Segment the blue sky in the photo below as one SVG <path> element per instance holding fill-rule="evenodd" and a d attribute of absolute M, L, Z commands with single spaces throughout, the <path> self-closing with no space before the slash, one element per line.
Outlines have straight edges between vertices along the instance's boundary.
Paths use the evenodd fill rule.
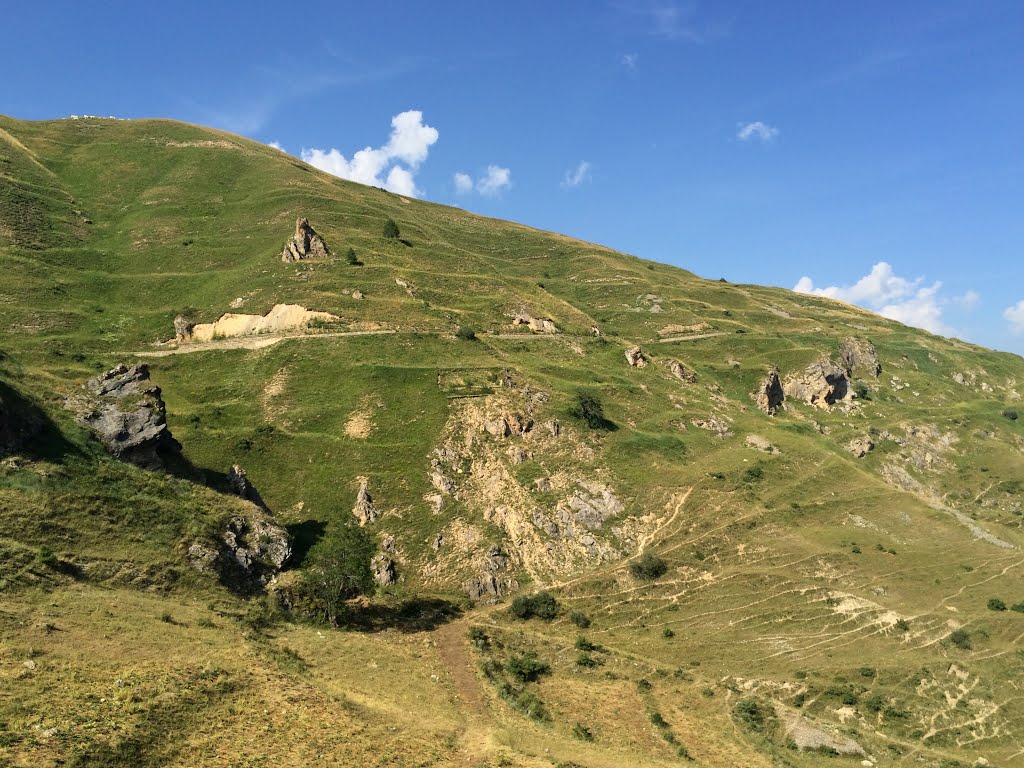
<path fill-rule="evenodd" d="M 707 277 L 801 288 L 851 300 L 898 319 L 1001 349 L 1024 351 L 1024 2 L 687 2 L 683 0 L 606 0 L 523 3 L 420 2 L 330 3 L 97 3 L 0 0 L 6 28 L 20 30 L 21 43 L 0 49 L 0 112 L 31 120 L 79 114 L 174 118 L 219 127 L 279 145 L 336 173 L 368 179 L 429 199 L 591 240 L 637 255 L 678 265 Z"/>

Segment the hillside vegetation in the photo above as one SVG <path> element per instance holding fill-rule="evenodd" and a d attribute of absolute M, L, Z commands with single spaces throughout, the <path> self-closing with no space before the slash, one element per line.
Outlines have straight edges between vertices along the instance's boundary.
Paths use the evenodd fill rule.
<path fill-rule="evenodd" d="M 31 124 L 0 116 L 0 764 L 18 765 L 336 765 L 611 766 L 1024 765 L 1024 553 L 1024 360 L 904 326 L 841 302 L 767 287 L 729 284 L 591 244 L 332 178 L 273 148 L 221 132 L 164 120 L 69 119 Z M 141 363 L 159 394 L 128 387 L 125 409 L 159 398 L 179 446 L 152 470 L 116 459 L 90 430 L 106 402 L 85 384 L 110 369 Z M 250 540 L 263 575 L 208 566 L 249 525 Z M 343 577 L 350 602 L 329 611 L 302 590 Z M 283 251 L 304 217 L 330 250 Z M 287 531 L 287 561 L 265 563 L 280 531 Z"/>

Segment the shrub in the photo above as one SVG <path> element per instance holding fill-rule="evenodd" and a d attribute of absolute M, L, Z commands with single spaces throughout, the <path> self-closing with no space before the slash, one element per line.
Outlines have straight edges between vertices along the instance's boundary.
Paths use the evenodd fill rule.
<path fill-rule="evenodd" d="M 950 634 L 949 637 L 950 642 L 958 648 L 964 650 L 970 650 L 972 646 L 969 633 L 965 630 L 961 629 L 957 629 Z"/>
<path fill-rule="evenodd" d="M 601 400 L 596 394 L 581 390 L 576 392 L 569 412 L 571 416 L 583 422 L 591 429 L 609 429 L 612 423 L 605 417 Z"/>
<path fill-rule="evenodd" d="M 710 687 L 704 687 L 701 692 L 704 697 L 709 698 L 714 697 L 715 693 L 714 689 Z"/>
<path fill-rule="evenodd" d="M 582 651 L 594 651 L 598 650 L 598 646 L 590 641 L 585 636 L 579 636 L 575 642 L 575 649 Z"/>
<path fill-rule="evenodd" d="M 398 239 L 400 236 L 400 231 L 396 222 L 389 217 L 384 224 L 382 232 L 384 238 L 389 239 Z"/>
<path fill-rule="evenodd" d="M 345 611 L 347 600 L 371 591 L 374 582 L 369 563 L 375 548 L 375 543 L 367 531 L 353 524 L 331 525 L 326 534 L 309 551 L 296 598 L 296 608 L 315 618 L 336 625 Z"/>
<path fill-rule="evenodd" d="M 1020 602 L 1011 606 L 1010 610 L 1017 612 L 1024 613 L 1024 602 Z"/>
<path fill-rule="evenodd" d="M 471 626 L 467 633 L 467 636 L 471 643 L 479 650 L 483 650 L 489 647 L 490 639 L 482 627 L 476 626 Z"/>
<path fill-rule="evenodd" d="M 474 330 L 467 326 L 459 325 L 455 334 L 457 339 L 468 341 L 476 340 L 476 334 Z"/>
<path fill-rule="evenodd" d="M 577 666 L 585 668 L 592 668 L 598 666 L 598 661 L 588 653 L 582 651 L 578 654 L 575 662 Z"/>
<path fill-rule="evenodd" d="M 662 634 L 663 638 L 669 639 L 673 638 L 675 635 L 674 631 L 670 627 L 665 627 Z"/>
<path fill-rule="evenodd" d="M 510 657 L 505 667 L 509 674 L 517 680 L 523 683 L 536 681 L 541 675 L 550 674 L 550 666 L 537 658 L 533 652 L 529 652 L 522 655 L 514 655 Z"/>
<path fill-rule="evenodd" d="M 641 678 L 637 683 L 637 688 L 642 692 L 646 691 L 650 691 L 653 687 L 651 683 L 645 678 Z"/>
<path fill-rule="evenodd" d="M 662 559 L 650 552 L 645 552 L 642 556 L 630 564 L 629 571 L 634 578 L 651 581 L 661 577 L 667 572 L 668 566 Z"/>
<path fill-rule="evenodd" d="M 543 703 L 539 697 L 531 691 L 523 691 L 517 695 L 512 699 L 512 703 L 515 708 L 532 719 L 539 721 L 543 721 L 548 719 L 548 715 Z"/>
<path fill-rule="evenodd" d="M 906 632 L 910 630 L 910 625 L 908 621 L 904 618 L 900 618 L 894 625 L 896 629 L 902 632 Z"/>
<path fill-rule="evenodd" d="M 668 728 L 669 724 L 663 717 L 659 712 L 655 711 L 650 713 L 650 720 L 652 724 L 656 727 L 661 728 Z"/>
<path fill-rule="evenodd" d="M 1003 417 L 1011 421 L 1017 421 L 1019 417 L 1018 411 L 1011 409 L 1006 409 L 1001 412 L 1001 414 Z"/>
<path fill-rule="evenodd" d="M 549 592 L 543 591 L 533 595 L 520 595 L 514 599 L 509 609 L 513 616 L 522 620 L 537 618 L 547 621 L 551 621 L 558 615 L 559 605 L 556 599 Z"/>
<path fill-rule="evenodd" d="M 174 622 L 172 615 L 167 612 L 161 614 L 160 620 L 165 623 L 173 624 Z"/>
<path fill-rule="evenodd" d="M 881 712 L 885 705 L 884 698 L 879 694 L 874 694 L 864 701 L 864 706 L 870 711 L 876 713 Z"/>
<path fill-rule="evenodd" d="M 360 263 L 357 257 L 356 253 L 353 248 L 349 247 L 345 254 L 345 259 L 348 265 L 359 265 Z"/>
<path fill-rule="evenodd" d="M 759 732 L 765 731 L 771 721 L 771 714 L 767 707 L 752 698 L 746 698 L 738 701 L 734 707 L 734 714 L 741 723 L 752 731 Z"/>
<path fill-rule="evenodd" d="M 572 729 L 572 735 L 579 740 L 588 741 L 593 741 L 594 737 L 592 731 L 586 726 L 579 722 L 576 722 Z"/>
<path fill-rule="evenodd" d="M 578 611 L 571 611 L 568 617 L 573 624 L 582 629 L 590 628 L 592 622 L 586 614 Z"/>
<path fill-rule="evenodd" d="M 1004 601 L 995 597 L 991 597 L 987 602 L 987 606 L 989 610 L 998 611 L 1003 611 L 1007 610 L 1007 606 Z"/>
<path fill-rule="evenodd" d="M 742 476 L 743 483 L 751 484 L 759 481 L 763 478 L 764 470 L 762 466 L 758 465 L 747 468 Z"/>
<path fill-rule="evenodd" d="M 861 676 L 869 678 L 874 678 L 876 674 L 875 668 L 869 667 L 861 667 L 859 671 Z"/>

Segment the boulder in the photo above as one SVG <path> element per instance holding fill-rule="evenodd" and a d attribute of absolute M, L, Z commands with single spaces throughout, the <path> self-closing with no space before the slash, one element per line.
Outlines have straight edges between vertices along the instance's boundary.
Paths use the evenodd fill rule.
<path fill-rule="evenodd" d="M 625 350 L 624 354 L 627 361 L 631 367 L 640 368 L 646 367 L 648 363 L 648 359 L 644 354 L 640 346 L 634 346 Z"/>
<path fill-rule="evenodd" d="M 851 336 L 841 342 L 839 352 L 840 361 L 850 376 L 857 370 L 861 370 L 876 378 L 880 375 L 882 368 L 874 345 L 867 339 Z"/>
<path fill-rule="evenodd" d="M 783 388 L 786 397 L 798 400 L 817 407 L 825 409 L 842 402 L 849 402 L 852 398 L 846 371 L 825 357 L 811 364 L 803 371 L 787 378 Z"/>
<path fill-rule="evenodd" d="M 368 490 L 368 479 L 362 476 L 359 480 L 360 485 L 352 512 L 359 522 L 360 527 L 375 522 L 379 515 L 378 511 L 374 505 L 373 500 Z"/>
<path fill-rule="evenodd" d="M 322 237 L 311 227 L 307 219 L 300 216 L 296 221 L 295 232 L 292 238 L 285 244 L 281 257 L 282 261 L 286 263 L 317 257 L 330 257 L 330 251 Z"/>
<path fill-rule="evenodd" d="M 696 383 L 697 379 L 696 373 L 689 369 L 679 361 L 675 359 L 667 359 L 666 364 L 670 373 L 677 378 L 688 383 Z"/>
<path fill-rule="evenodd" d="M 554 334 L 559 332 L 554 322 L 548 318 L 537 318 L 525 313 L 519 313 L 513 317 L 512 327 L 526 326 L 534 331 L 543 333 Z"/>
<path fill-rule="evenodd" d="M 188 342 L 192 340 L 194 324 L 183 316 L 179 315 L 174 320 L 175 341 L 180 342 Z"/>
<path fill-rule="evenodd" d="M 557 438 L 560 436 L 560 432 L 561 428 L 559 420 L 553 419 L 545 423 L 545 425 L 549 433 L 553 438 Z"/>
<path fill-rule="evenodd" d="M 192 566 L 201 572 L 215 574 L 224 585 L 243 594 L 259 591 L 278 574 L 291 555 L 291 547 L 287 531 L 276 523 L 265 513 L 253 505 L 248 505 L 250 510 L 230 515 L 219 532 L 210 540 L 193 541 L 187 548 L 186 556 Z"/>
<path fill-rule="evenodd" d="M 379 553 L 371 559 L 371 570 L 375 583 L 379 586 L 384 587 L 389 586 L 395 583 L 397 579 L 397 571 L 395 561 L 390 557 L 383 553 Z"/>
<path fill-rule="evenodd" d="M 131 366 L 121 365 L 87 382 L 86 387 L 91 396 L 91 407 L 81 418 L 82 423 L 93 431 L 111 454 L 118 458 L 148 469 L 163 469 L 165 456 L 181 451 L 181 446 L 173 437 L 166 423 L 166 407 L 159 387 L 151 383 L 148 368 L 144 363 Z"/>
<path fill-rule="evenodd" d="M 773 415 L 783 408 L 785 395 L 778 370 L 773 368 L 752 394 L 754 400 L 758 408 L 769 415 Z"/>
<path fill-rule="evenodd" d="M 858 458 L 862 458 L 874 449 L 875 445 L 871 438 L 865 435 L 854 438 L 846 445 L 846 449 Z"/>
<path fill-rule="evenodd" d="M 444 494 L 450 495 L 454 494 L 456 487 L 454 482 L 449 478 L 439 471 L 436 470 L 430 473 L 430 481 L 434 488 Z"/>

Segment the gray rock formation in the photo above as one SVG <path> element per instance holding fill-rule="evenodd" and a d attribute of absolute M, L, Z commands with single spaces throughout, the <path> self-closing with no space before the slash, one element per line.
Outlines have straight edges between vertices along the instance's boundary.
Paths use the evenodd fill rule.
<path fill-rule="evenodd" d="M 395 561 L 389 556 L 383 553 L 379 553 L 371 559 L 371 570 L 375 583 L 379 586 L 384 587 L 389 586 L 395 583 L 397 579 L 397 571 Z"/>
<path fill-rule="evenodd" d="M 306 218 L 300 217 L 296 221 L 295 232 L 292 238 L 285 244 L 281 257 L 282 261 L 286 263 L 317 257 L 330 257 L 330 251 L 322 237 L 312 228 Z"/>
<path fill-rule="evenodd" d="M 355 503 L 352 512 L 359 522 L 360 527 L 375 522 L 379 515 L 378 511 L 374 505 L 373 500 L 368 490 L 368 479 L 364 477 L 359 479 L 360 484 Z"/>
<path fill-rule="evenodd" d="M 882 368 L 874 345 L 867 339 L 852 336 L 843 340 L 840 345 L 839 352 L 840 362 L 845 368 L 848 374 L 852 376 L 855 371 L 863 371 L 876 378 L 880 375 Z"/>
<path fill-rule="evenodd" d="M 285 529 L 273 522 L 266 513 L 252 505 L 249 512 L 234 514 L 228 518 L 222 530 L 211 540 L 194 541 L 187 548 L 186 556 L 192 566 L 201 572 L 215 574 L 223 584 L 236 591 L 244 594 L 259 591 L 278 574 L 291 555 L 291 547 L 288 535 Z"/>
<path fill-rule="evenodd" d="M 648 363 L 648 359 L 644 354 L 640 346 L 634 346 L 625 350 L 624 354 L 627 361 L 631 367 L 640 368 L 646 367 Z"/>
<path fill-rule="evenodd" d="M 852 396 L 846 371 L 825 357 L 811 364 L 802 372 L 789 376 L 783 386 L 785 396 L 820 408 L 827 409 L 836 404 L 850 401 Z"/>
<path fill-rule="evenodd" d="M 429 478 L 434 488 L 444 494 L 450 495 L 454 494 L 456 487 L 454 482 L 440 471 L 436 470 L 431 472 Z"/>
<path fill-rule="evenodd" d="M 532 330 L 543 333 L 554 334 L 558 332 L 556 325 L 551 319 L 545 318 L 537 318 L 522 312 L 515 315 L 512 322 L 512 327 L 527 326 Z"/>
<path fill-rule="evenodd" d="M 778 370 L 773 368 L 762 381 L 752 395 L 758 408 L 769 415 L 773 415 L 783 407 L 785 395 Z"/>
<path fill-rule="evenodd" d="M 495 602 L 503 596 L 507 588 L 513 586 L 513 582 L 507 575 L 509 560 L 508 556 L 498 546 L 494 545 L 489 548 L 479 574 L 468 581 L 465 585 L 465 589 L 470 599 L 491 603 Z"/>
<path fill-rule="evenodd" d="M 875 445 L 871 438 L 865 435 L 854 438 L 846 445 L 846 449 L 858 458 L 862 458 L 874 449 Z"/>
<path fill-rule="evenodd" d="M 746 435 L 745 445 L 750 448 L 766 453 L 774 455 L 780 453 L 779 449 L 767 439 L 762 436 L 754 434 Z"/>
<path fill-rule="evenodd" d="M 688 383 L 696 383 L 697 377 L 695 373 L 684 365 L 679 361 L 675 359 L 667 359 L 666 364 L 670 373 L 677 378 Z"/>
<path fill-rule="evenodd" d="M 175 341 L 180 342 L 187 342 L 191 341 L 194 327 L 194 324 L 183 316 L 179 315 L 174 320 Z"/>
<path fill-rule="evenodd" d="M 80 420 L 96 434 L 109 452 L 116 457 L 148 469 L 158 469 L 164 467 L 164 455 L 180 451 L 181 447 L 173 437 L 166 423 L 166 408 L 161 396 L 160 388 L 150 382 L 148 367 L 142 363 L 130 367 L 121 365 L 87 382 L 86 387 L 91 396 L 90 408 Z"/>

